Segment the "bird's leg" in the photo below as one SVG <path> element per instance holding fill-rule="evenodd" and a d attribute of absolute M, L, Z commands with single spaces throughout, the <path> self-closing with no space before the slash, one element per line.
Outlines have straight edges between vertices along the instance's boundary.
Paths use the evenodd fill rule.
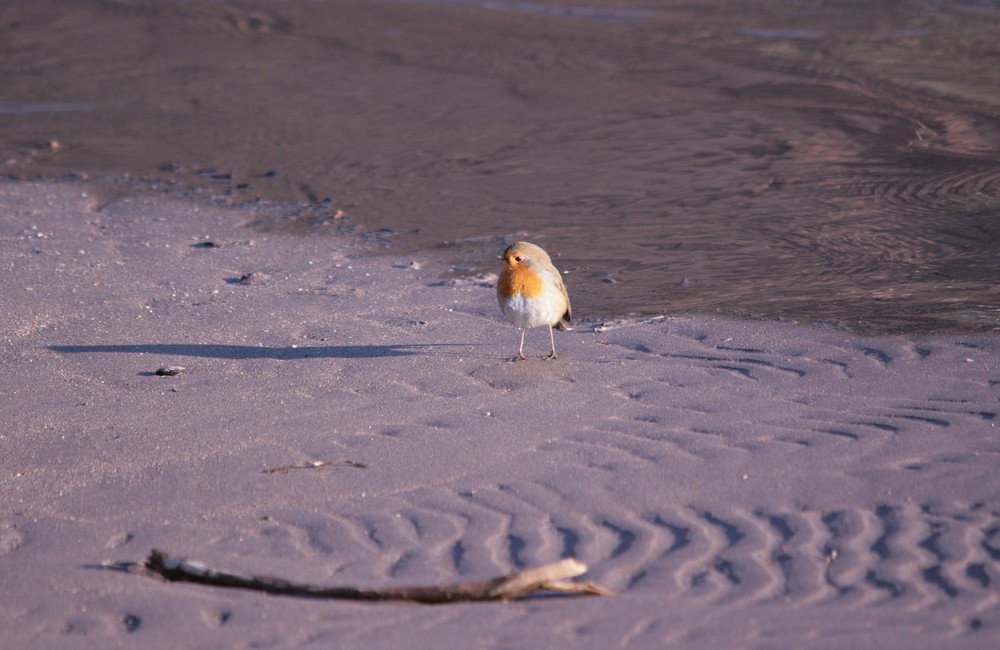
<path fill-rule="evenodd" d="M 527 328 L 521 328 L 521 333 L 520 342 L 518 354 L 514 361 L 521 360 L 525 360 L 526 358 L 523 353 L 523 348 L 526 331 Z"/>
<path fill-rule="evenodd" d="M 551 348 L 550 354 L 544 358 L 549 359 L 558 359 L 556 352 L 554 341 L 554 335 L 552 326 L 550 324 L 549 328 Z"/>

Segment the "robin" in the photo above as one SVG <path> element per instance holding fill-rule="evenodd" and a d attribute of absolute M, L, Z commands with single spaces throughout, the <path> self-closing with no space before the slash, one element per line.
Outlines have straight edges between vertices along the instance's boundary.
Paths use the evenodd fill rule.
<path fill-rule="evenodd" d="M 507 319 L 521 330 L 520 346 L 516 360 L 524 360 L 523 347 L 526 330 L 531 327 L 548 326 L 550 335 L 551 351 L 547 358 L 557 359 L 552 327 L 562 330 L 570 329 L 562 321 L 571 321 L 571 310 L 569 298 L 560 273 L 552 263 L 550 257 L 542 248 L 527 242 L 517 242 L 505 250 L 499 258 L 505 265 L 497 285 L 497 295 L 501 310 Z"/>

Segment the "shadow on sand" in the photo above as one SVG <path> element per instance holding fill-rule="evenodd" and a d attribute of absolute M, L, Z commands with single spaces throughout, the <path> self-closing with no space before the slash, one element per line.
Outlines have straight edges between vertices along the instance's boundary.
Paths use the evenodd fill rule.
<path fill-rule="evenodd" d="M 47 346 L 51 350 L 63 354 L 84 353 L 112 353 L 153 354 L 175 356 L 187 356 L 226 359 L 271 359 L 284 360 L 344 358 L 364 358 L 406 356 L 429 353 L 429 349 L 447 347 L 468 347 L 468 344 L 445 344 L 356 345 L 345 345 L 302 347 L 273 347 L 217 344 L 141 344 L 119 345 L 59 345 Z"/>

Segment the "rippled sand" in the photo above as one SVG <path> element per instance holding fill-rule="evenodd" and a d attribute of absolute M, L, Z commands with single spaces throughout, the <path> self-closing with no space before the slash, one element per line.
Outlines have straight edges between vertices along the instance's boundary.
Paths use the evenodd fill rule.
<path fill-rule="evenodd" d="M 864 337 L 824 328 L 703 316 L 582 322 L 559 338 L 560 360 L 546 363 L 547 337 L 540 329 L 528 333 L 528 361 L 512 363 L 518 334 L 500 318 L 490 276 L 465 275 L 446 282 L 432 254 L 371 256 L 356 236 L 263 234 L 247 224 L 280 215 L 267 206 L 227 208 L 155 197 L 101 198 L 94 183 L 0 183 L 0 369 L 4 422 L 0 436 L 0 624 L 9 647 L 398 647 L 993 648 L 1000 628 L 1000 481 L 996 423 L 1000 402 L 1000 339 L 994 335 Z M 161 582 L 123 571 L 155 547 L 221 568 L 330 585 L 410 585 L 475 580 L 573 555 L 590 565 L 589 577 L 619 592 L 604 598 L 541 598 L 515 603 L 433 606 L 323 602 Z M 186 368 L 174 377 L 154 374 L 164 365 Z"/>

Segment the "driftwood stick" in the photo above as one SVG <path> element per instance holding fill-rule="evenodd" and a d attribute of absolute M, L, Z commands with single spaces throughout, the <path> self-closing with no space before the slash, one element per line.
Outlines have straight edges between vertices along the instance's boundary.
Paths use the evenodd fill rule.
<path fill-rule="evenodd" d="M 343 466 L 361 469 L 368 467 L 365 464 L 346 459 L 335 459 L 337 460 L 313 461 L 306 461 L 302 463 L 270 468 L 263 470 L 264 474 L 286 473 L 291 470 L 304 469 L 312 469 L 335 466 Z"/>
<path fill-rule="evenodd" d="M 152 574 L 170 581 L 185 582 L 221 587 L 248 589 L 273 594 L 322 599 L 339 599 L 373 601 L 402 601 L 432 604 L 479 601 L 505 601 L 519 599 L 535 593 L 549 591 L 578 595 L 613 595 L 612 590 L 590 582 L 578 582 L 568 580 L 586 573 L 586 565 L 571 558 L 487 580 L 436 586 L 392 587 L 383 588 L 327 587 L 291 582 L 277 577 L 244 575 L 217 571 L 202 564 L 167 555 L 161 551 L 153 550 L 145 562 L 145 569 Z"/>

